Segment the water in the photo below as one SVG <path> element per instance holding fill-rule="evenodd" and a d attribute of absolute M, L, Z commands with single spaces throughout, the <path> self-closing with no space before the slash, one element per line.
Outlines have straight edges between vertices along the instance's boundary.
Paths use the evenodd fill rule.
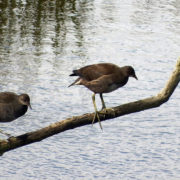
<path fill-rule="evenodd" d="M 0 125 L 3 130 L 14 135 L 18 135 L 44 127 L 54 122 L 73 116 L 94 111 L 91 99 L 91 92 L 82 87 L 66 88 L 75 79 L 68 76 L 73 69 L 89 64 L 101 62 L 110 62 L 121 65 L 131 65 L 135 68 L 139 81 L 131 79 L 125 87 L 104 96 L 106 104 L 109 107 L 144 98 L 157 94 L 164 86 L 174 67 L 179 54 L 180 30 L 180 1 L 171 0 L 166 2 L 161 0 L 156 1 L 150 0 L 137 1 L 124 0 L 120 1 L 114 0 L 110 2 L 101 0 L 63 1 L 25 1 L 10 1 L 0 0 L 0 85 L 1 91 L 11 91 L 19 93 L 26 92 L 31 96 L 33 110 L 29 110 L 26 115 L 13 122 Z M 180 125 L 179 121 L 180 91 L 178 86 L 169 101 L 160 107 L 110 120 L 102 123 L 105 131 L 101 132 L 98 124 L 91 126 L 85 126 L 59 134 L 39 142 L 5 153 L 1 158 L 0 179 L 28 180 L 41 179 L 125 179 L 136 179 L 141 180 L 148 179 L 180 179 Z M 97 103 L 99 108 L 102 107 L 98 96 Z M 2 134 L 0 138 L 6 138 Z"/>

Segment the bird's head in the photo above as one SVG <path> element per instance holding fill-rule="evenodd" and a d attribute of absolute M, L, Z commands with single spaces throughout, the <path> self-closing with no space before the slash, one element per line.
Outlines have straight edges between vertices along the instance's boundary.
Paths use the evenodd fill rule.
<path fill-rule="evenodd" d="M 136 76 L 134 68 L 131 66 L 126 66 L 126 72 L 129 77 L 132 77 L 136 79 L 137 80 L 138 80 L 137 76 Z"/>
<path fill-rule="evenodd" d="M 30 98 L 28 94 L 23 94 L 19 95 L 19 100 L 21 104 L 26 105 L 31 109 L 32 109 L 30 102 Z"/>

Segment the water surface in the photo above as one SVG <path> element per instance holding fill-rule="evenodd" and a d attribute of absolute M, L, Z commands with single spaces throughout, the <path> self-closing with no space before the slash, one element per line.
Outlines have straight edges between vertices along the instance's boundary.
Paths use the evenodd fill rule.
<path fill-rule="evenodd" d="M 92 92 L 83 87 L 67 87 L 75 79 L 68 76 L 73 69 L 89 64 L 103 62 L 109 62 L 121 65 L 131 65 L 135 68 L 139 81 L 131 79 L 125 87 L 104 96 L 106 104 L 109 107 L 144 98 L 154 95 L 160 91 L 164 86 L 174 67 L 180 51 L 179 45 L 180 39 L 180 2 L 173 0 L 167 1 L 140 0 L 126 1 L 111 0 L 111 3 L 102 0 L 60 1 L 36 0 L 38 1 L 0 0 L 0 85 L 1 91 L 12 91 L 18 93 L 27 92 L 31 97 L 33 110 L 29 110 L 26 115 L 10 123 L 0 125 L 3 130 L 14 135 L 18 135 L 44 127 L 54 122 L 76 115 L 94 111 L 91 99 Z M 158 108 L 125 116 L 101 123 L 105 129 L 101 132 L 98 124 L 86 126 L 58 134 L 41 142 L 32 144 L 6 153 L 1 157 L 0 179 L 16 179 L 20 180 L 29 179 L 131 179 L 170 179 L 175 180 L 180 178 L 180 125 L 179 121 L 180 113 L 180 91 L 178 86 L 169 101 Z M 97 96 L 97 106 L 101 108 L 100 100 Z M 2 134 L 0 138 L 6 138 Z"/>

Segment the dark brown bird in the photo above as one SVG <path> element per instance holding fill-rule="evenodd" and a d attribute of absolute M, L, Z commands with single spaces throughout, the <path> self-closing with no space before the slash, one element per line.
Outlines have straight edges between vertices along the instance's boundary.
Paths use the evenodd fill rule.
<path fill-rule="evenodd" d="M 30 98 L 28 94 L 24 94 L 18 95 L 12 92 L 1 92 L 0 95 L 0 122 L 10 122 L 18 118 L 26 113 L 29 106 L 31 109 Z"/>
<path fill-rule="evenodd" d="M 128 81 L 129 77 L 134 77 L 132 78 L 138 79 L 133 68 L 134 67 L 128 66 L 120 67 L 114 64 L 108 63 L 102 63 L 98 64 L 95 64 L 86 66 L 81 68 L 77 70 L 73 70 L 73 73 L 69 76 L 79 76 L 69 87 L 73 85 L 83 85 L 95 93 L 92 96 L 92 100 L 94 105 L 95 111 L 95 115 L 92 122 L 93 123 L 97 115 L 97 117 L 101 128 L 102 130 L 102 128 L 95 101 L 95 94 L 100 94 L 100 96 L 102 104 L 102 109 L 106 109 L 105 103 L 103 99 L 103 93 L 108 93 L 113 91 L 125 85 Z"/>

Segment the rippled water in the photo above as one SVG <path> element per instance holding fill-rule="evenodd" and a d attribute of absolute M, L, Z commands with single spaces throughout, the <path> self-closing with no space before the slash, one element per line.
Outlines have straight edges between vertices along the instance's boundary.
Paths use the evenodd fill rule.
<path fill-rule="evenodd" d="M 17 135 L 44 127 L 54 122 L 73 116 L 93 111 L 91 99 L 91 92 L 82 87 L 66 88 L 75 79 L 68 76 L 73 69 L 89 64 L 101 62 L 110 62 L 121 65 L 134 65 L 139 81 L 131 78 L 126 86 L 105 96 L 105 104 L 109 107 L 155 95 L 163 88 L 175 65 L 177 59 L 180 55 L 180 1 L 173 0 L 167 1 L 155 0 L 114 0 L 110 1 L 96 0 L 51 1 L 43 0 L 32 1 L 20 0 L 0 0 L 0 85 L 1 91 L 13 91 L 19 93 L 26 92 L 31 96 L 33 110 L 29 110 L 26 115 L 10 123 L 0 124 L 0 128 L 9 133 Z M 39 142 L 5 153 L 0 160 L 0 179 L 16 179 L 20 180 L 29 179 L 131 179 L 170 179 L 175 180 L 180 178 L 180 91 L 178 86 L 169 101 L 158 108 L 124 116 L 103 123 L 104 130 L 102 133 L 98 125 L 86 126 L 65 132 Z M 97 96 L 98 107 L 102 106 Z M 5 137 L 0 135 L 1 139 Z"/>

